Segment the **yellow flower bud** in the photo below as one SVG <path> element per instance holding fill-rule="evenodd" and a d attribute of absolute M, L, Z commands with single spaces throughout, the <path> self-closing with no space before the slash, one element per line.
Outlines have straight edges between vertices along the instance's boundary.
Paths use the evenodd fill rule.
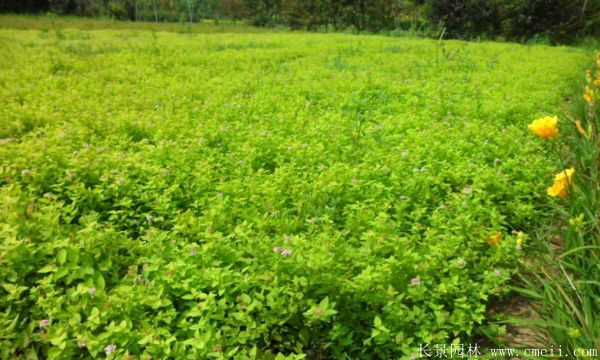
<path fill-rule="evenodd" d="M 487 243 L 490 247 L 499 245 L 502 237 L 501 233 L 497 232 L 490 236 L 490 237 Z"/>
<path fill-rule="evenodd" d="M 586 132 L 582 126 L 581 122 L 580 120 L 576 120 L 575 124 L 578 131 L 582 136 L 587 137 L 587 133 Z"/>

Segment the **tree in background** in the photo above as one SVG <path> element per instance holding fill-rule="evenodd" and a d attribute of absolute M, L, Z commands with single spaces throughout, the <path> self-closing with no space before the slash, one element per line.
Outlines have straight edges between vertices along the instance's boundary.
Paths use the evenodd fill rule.
<path fill-rule="evenodd" d="M 457 38 L 473 38 L 479 36 L 483 36 L 488 37 L 497 35 L 499 28 L 499 16 L 497 3 L 493 1 L 479 0 L 427 0 L 425 13 L 432 26 L 445 28 L 445 34 L 450 37 Z"/>
<path fill-rule="evenodd" d="M 509 39 L 522 41 L 537 36 L 545 37 L 554 43 L 569 43 L 575 35 L 593 35 L 593 29 L 597 34 L 599 23 L 594 27 L 593 22 L 599 20 L 600 2 L 584 0 L 552 0 L 538 1 L 528 0 L 524 1 L 508 0 L 499 2 L 503 13 L 501 22 L 502 32 Z M 591 22 L 586 25 L 587 20 Z M 593 16 L 595 11 L 595 20 Z"/>
<path fill-rule="evenodd" d="M 272 26 L 280 23 L 283 8 L 282 6 L 283 0 L 244 0 L 244 7 L 248 10 L 247 15 L 252 24 L 256 26 Z"/>
<path fill-rule="evenodd" d="M 336 31 L 348 29 L 373 32 L 428 27 L 433 34 L 443 26 L 447 37 L 466 39 L 504 37 L 510 40 L 523 41 L 533 38 L 542 38 L 554 43 L 568 43 L 587 36 L 600 38 L 600 0 L 0 0 L 0 12 L 30 13 L 49 12 L 69 15 L 110 17 L 122 20 L 142 21 L 196 22 L 205 19 L 227 19 L 233 21 L 245 20 L 257 26 L 287 25 L 294 29 Z"/>
<path fill-rule="evenodd" d="M 491 38 L 500 35 L 512 40 L 523 41 L 536 37 L 548 39 L 552 43 L 568 43 L 584 36 L 600 36 L 600 1 L 579 0 L 432 0 L 427 0 L 425 5 L 427 18 L 432 29 L 439 25 L 444 26 L 449 37 L 460 38 L 472 38 L 480 36 Z"/>
<path fill-rule="evenodd" d="M 218 2 L 217 7 L 217 11 L 220 17 L 234 21 L 238 21 L 243 19 L 247 17 L 246 10 L 242 0 L 222 0 Z"/>

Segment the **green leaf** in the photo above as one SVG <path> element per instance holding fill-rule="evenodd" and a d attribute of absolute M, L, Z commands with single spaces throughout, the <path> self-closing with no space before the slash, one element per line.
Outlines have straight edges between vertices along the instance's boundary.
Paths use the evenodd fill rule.
<path fill-rule="evenodd" d="M 375 327 L 379 328 L 380 327 L 383 325 L 381 320 L 379 316 L 375 316 L 374 323 Z"/>
<path fill-rule="evenodd" d="M 38 273 L 47 273 L 54 272 L 58 269 L 57 268 L 54 264 L 51 264 L 44 266 L 42 269 L 38 270 Z"/>
<path fill-rule="evenodd" d="M 57 262 L 61 265 L 65 264 L 67 257 L 67 252 L 64 248 L 60 250 L 57 256 Z"/>
<path fill-rule="evenodd" d="M 299 338 L 302 343 L 302 344 L 307 345 L 310 343 L 310 334 L 307 328 L 305 327 L 304 327 L 300 330 L 299 334 Z"/>
<path fill-rule="evenodd" d="M 104 291 L 105 289 L 105 282 L 104 278 L 100 272 L 96 272 L 95 281 L 96 287 L 98 291 Z"/>

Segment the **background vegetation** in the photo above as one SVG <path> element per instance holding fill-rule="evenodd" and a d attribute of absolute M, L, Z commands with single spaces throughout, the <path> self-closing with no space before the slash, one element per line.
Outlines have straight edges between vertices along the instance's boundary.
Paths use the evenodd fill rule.
<path fill-rule="evenodd" d="M 226 21 L 246 21 L 253 25 L 264 26 L 282 25 L 297 29 L 328 31 L 388 32 L 417 31 L 438 36 L 444 28 L 446 36 L 465 39 L 480 38 L 502 38 L 513 41 L 527 41 L 531 39 L 556 43 L 570 43 L 586 37 L 600 37 L 600 2 L 587 0 L 366 0 L 53 0 L 0 0 L 0 12 L 37 13 L 52 12 L 58 14 L 116 18 L 121 20 L 167 22 L 198 22 L 203 20 Z"/>

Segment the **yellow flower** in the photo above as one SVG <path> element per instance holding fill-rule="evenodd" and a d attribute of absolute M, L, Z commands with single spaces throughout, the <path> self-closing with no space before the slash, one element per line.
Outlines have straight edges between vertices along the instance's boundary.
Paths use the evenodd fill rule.
<path fill-rule="evenodd" d="M 490 236 L 490 237 L 487 243 L 490 247 L 494 246 L 498 246 L 500 242 L 502 237 L 501 233 L 497 232 Z"/>
<path fill-rule="evenodd" d="M 573 186 L 572 178 L 575 171 L 574 167 L 563 171 L 555 175 L 554 183 L 552 187 L 548 188 L 548 195 L 555 197 L 566 198 L 569 192 L 569 188 Z"/>
<path fill-rule="evenodd" d="M 586 86 L 585 89 L 584 93 L 583 98 L 588 104 L 591 104 L 592 103 L 594 99 L 595 93 L 593 90 L 591 90 L 589 86 Z"/>
<path fill-rule="evenodd" d="M 581 121 L 577 119 L 575 123 L 578 131 L 582 136 L 587 137 L 587 133 L 586 132 L 582 126 Z"/>
<path fill-rule="evenodd" d="M 535 120 L 530 124 L 528 125 L 529 129 L 533 131 L 537 135 L 543 138 L 553 138 L 557 135 L 558 131 L 557 127 L 558 117 L 556 116 L 548 116 Z"/>
<path fill-rule="evenodd" d="M 524 242 L 527 237 L 527 235 L 521 231 L 520 230 L 517 234 L 516 247 L 517 250 L 521 250 Z"/>

